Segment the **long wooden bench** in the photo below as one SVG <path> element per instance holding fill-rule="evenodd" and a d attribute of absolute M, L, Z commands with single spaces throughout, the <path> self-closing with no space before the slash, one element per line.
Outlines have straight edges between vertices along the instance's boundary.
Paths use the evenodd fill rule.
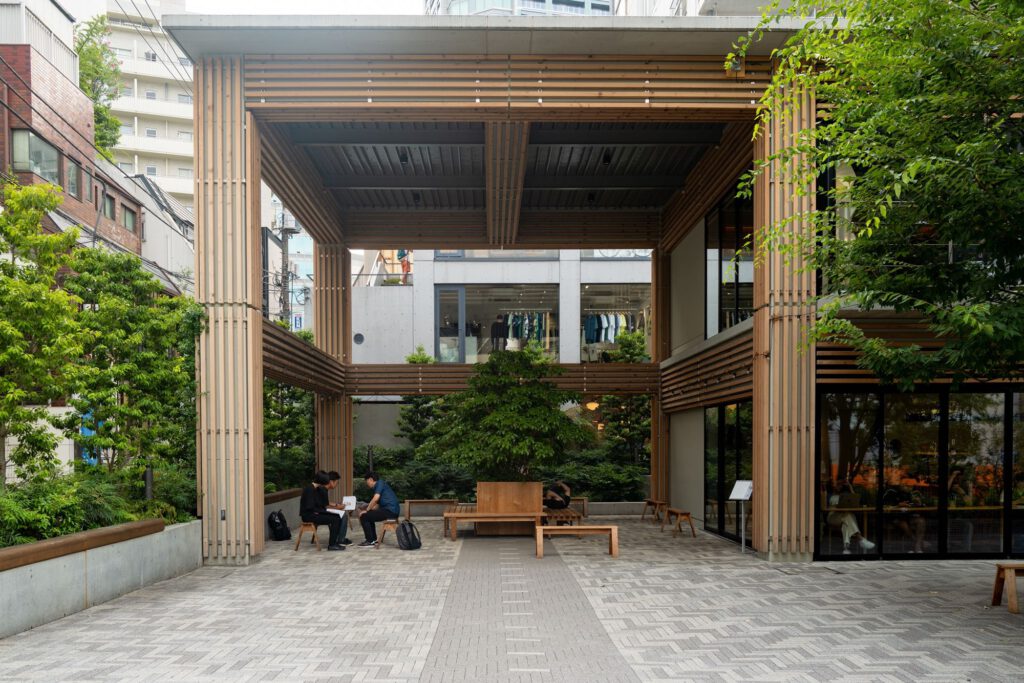
<path fill-rule="evenodd" d="M 452 505 L 458 504 L 458 499 L 408 499 L 404 501 L 405 519 L 411 522 L 412 518 L 412 511 L 413 505 L 434 504 L 444 504 L 447 511 Z"/>
<path fill-rule="evenodd" d="M 556 509 L 552 510 L 545 507 L 544 514 L 549 525 L 559 525 L 559 523 L 568 523 L 569 525 L 580 524 L 583 518 L 582 513 L 572 508 Z"/>
<path fill-rule="evenodd" d="M 1003 593 L 1005 588 L 1008 600 L 1008 609 L 1010 613 L 1019 614 L 1019 607 L 1016 580 L 1018 576 L 1024 576 L 1024 562 L 997 563 L 997 569 L 993 593 L 992 606 L 1001 606 Z"/>
<path fill-rule="evenodd" d="M 538 559 L 543 558 L 544 552 L 543 545 L 545 536 L 558 535 L 609 535 L 609 553 L 612 558 L 617 558 L 619 554 L 618 539 L 618 525 L 582 526 L 552 526 L 538 525 L 536 529 L 536 555 Z"/>
<path fill-rule="evenodd" d="M 457 537 L 457 527 L 459 522 L 532 522 L 538 526 L 545 515 L 544 511 L 528 512 L 488 513 L 473 511 L 462 512 L 455 509 L 444 513 L 444 521 L 450 533 L 450 538 L 453 542 Z M 559 527 L 576 529 L 577 527 Z"/>
<path fill-rule="evenodd" d="M 448 513 L 452 512 L 463 513 L 476 512 L 476 505 L 469 503 L 459 503 L 457 502 L 449 506 L 448 506 L 443 514 L 443 536 L 448 538 L 449 532 L 449 522 L 450 518 Z"/>

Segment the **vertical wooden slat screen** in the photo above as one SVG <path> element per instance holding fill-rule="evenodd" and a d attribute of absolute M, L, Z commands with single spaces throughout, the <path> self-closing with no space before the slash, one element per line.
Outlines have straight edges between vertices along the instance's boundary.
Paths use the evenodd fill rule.
<path fill-rule="evenodd" d="M 652 359 L 655 364 L 659 363 L 670 355 L 671 347 L 671 258 L 668 252 L 656 249 L 651 256 L 653 289 L 652 304 L 653 334 L 652 345 Z M 660 392 L 651 396 L 651 496 L 657 500 L 668 501 L 670 478 L 669 419 L 664 413 Z"/>
<path fill-rule="evenodd" d="M 806 269 L 804 260 L 797 254 L 782 254 L 778 248 L 762 252 L 760 245 L 755 276 L 754 367 L 754 547 L 776 558 L 809 556 L 813 551 L 814 370 L 815 348 L 807 342 L 806 333 L 816 314 L 811 301 L 815 291 L 814 272 Z M 808 226 L 800 216 L 813 208 L 814 188 L 798 193 L 793 166 L 775 159 L 755 185 L 755 226 L 779 226 L 785 219 L 793 219 L 783 227 L 781 239 L 790 245 Z M 795 141 L 800 131 L 814 125 L 814 98 L 806 92 L 788 92 L 784 111 L 777 111 L 770 125 L 757 139 L 755 155 L 764 160 Z"/>
<path fill-rule="evenodd" d="M 496 122 L 486 124 L 485 135 L 487 227 L 488 240 L 491 245 L 501 246 L 516 243 L 525 172 L 529 132 L 529 124 L 525 122 Z"/>
<path fill-rule="evenodd" d="M 197 223 L 196 242 L 197 296 L 209 319 L 198 344 L 198 398 L 197 469 L 202 497 L 199 506 L 203 519 L 203 557 L 210 563 L 244 564 L 264 549 L 263 496 L 262 313 L 262 278 L 259 209 L 259 142 L 255 123 L 245 111 L 242 96 L 242 60 L 235 58 L 209 58 L 196 66 L 196 86 L 202 105 L 196 112 Z"/>
<path fill-rule="evenodd" d="M 347 363 L 346 340 L 348 333 L 346 304 L 348 290 L 351 285 L 347 278 L 348 267 L 348 251 L 344 245 L 315 242 L 314 250 L 314 334 L 316 346 L 340 363 Z M 348 437 L 351 419 L 350 398 L 318 394 L 315 400 L 315 447 L 317 467 L 326 471 L 334 470 L 342 474 L 341 486 L 333 492 L 335 498 L 351 494 L 352 468 L 348 456 Z"/>

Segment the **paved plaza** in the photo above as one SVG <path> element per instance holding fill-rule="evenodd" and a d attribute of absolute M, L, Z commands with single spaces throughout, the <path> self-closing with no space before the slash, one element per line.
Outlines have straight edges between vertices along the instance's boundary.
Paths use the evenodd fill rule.
<path fill-rule="evenodd" d="M 442 540 L 439 520 L 420 522 L 425 547 L 417 552 L 398 551 L 389 533 L 388 547 L 331 553 L 274 542 L 260 561 L 247 569 L 207 567 L 0 642 L 0 680 L 56 680 L 507 681 L 1024 681 L 1024 617 L 988 605 L 994 572 L 992 561 L 778 564 L 740 555 L 737 546 L 708 535 L 675 537 L 635 518 L 622 518 L 620 559 L 608 558 L 605 538 L 560 537 L 548 542 L 544 560 L 535 560 L 532 539 L 462 537 L 456 543 Z"/>

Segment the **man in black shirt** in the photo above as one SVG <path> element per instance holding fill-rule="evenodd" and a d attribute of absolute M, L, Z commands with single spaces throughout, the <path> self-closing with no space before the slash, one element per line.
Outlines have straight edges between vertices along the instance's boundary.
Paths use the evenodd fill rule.
<path fill-rule="evenodd" d="M 327 511 L 327 488 L 330 482 L 328 474 L 319 470 L 315 475 L 312 483 L 304 487 L 300 500 L 300 516 L 303 522 L 329 526 L 330 532 L 328 550 L 333 551 L 340 551 L 346 548 L 338 542 L 342 539 L 343 523 L 347 528 L 347 518 Z"/>
<path fill-rule="evenodd" d="M 328 472 L 329 482 L 325 490 L 320 488 L 321 496 L 321 500 L 326 508 L 332 508 L 344 511 L 344 505 L 329 502 L 328 492 L 334 490 L 339 484 L 341 476 L 337 471 Z M 352 544 L 352 541 L 347 537 L 348 519 L 348 514 L 341 515 L 342 525 L 339 544 L 346 546 Z"/>

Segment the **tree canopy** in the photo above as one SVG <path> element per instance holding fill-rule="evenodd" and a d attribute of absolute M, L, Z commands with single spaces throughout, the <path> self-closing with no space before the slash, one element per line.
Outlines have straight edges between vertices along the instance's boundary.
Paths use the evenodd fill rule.
<path fill-rule="evenodd" d="M 121 73 L 118 59 L 109 43 L 110 30 L 106 15 L 98 15 L 90 20 L 75 26 L 74 46 L 79 58 L 79 87 L 94 103 L 94 144 L 105 158 L 112 160 L 112 148 L 117 145 L 120 137 L 120 120 L 112 113 L 110 105 L 119 96 L 121 84 Z"/>
<path fill-rule="evenodd" d="M 758 237 L 767 248 L 798 251 L 823 275 L 814 338 L 850 344 L 862 353 L 860 363 L 885 381 L 907 386 L 949 372 L 955 380 L 995 378 L 1017 373 L 1024 359 L 1024 100 L 1024 4 L 1011 0 L 795 0 L 782 10 L 778 1 L 767 8 L 759 29 L 740 39 L 729 63 L 742 58 L 779 16 L 813 17 L 773 55 L 779 63 L 761 103 L 758 135 L 773 118 L 786 118 L 782 106 L 797 92 L 812 92 L 820 104 L 818 126 L 801 132 L 793 142 L 756 166 L 754 176 L 774 160 L 809 188 L 818 180 L 815 208 L 796 218 L 811 227 L 801 240 L 783 239 L 787 225 L 768 226 Z M 925 353 L 916 345 L 899 346 L 864 334 L 843 311 L 882 309 L 918 315 L 938 340 L 939 349 Z"/>

